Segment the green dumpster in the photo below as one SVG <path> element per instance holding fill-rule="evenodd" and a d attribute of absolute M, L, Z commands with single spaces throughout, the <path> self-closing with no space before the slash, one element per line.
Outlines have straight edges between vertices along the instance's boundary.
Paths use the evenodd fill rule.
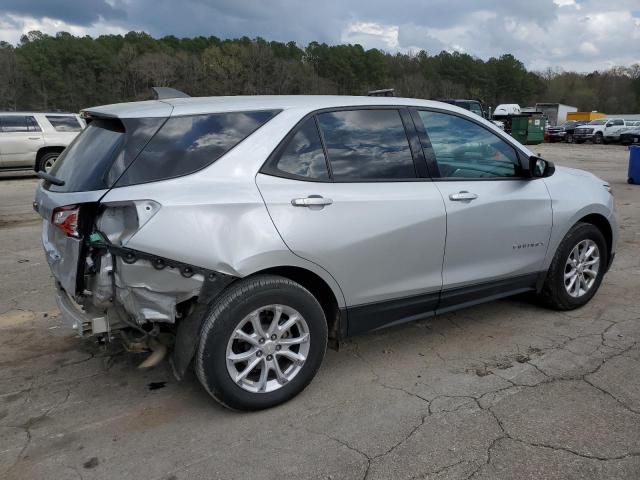
<path fill-rule="evenodd" d="M 525 144 L 527 141 L 527 137 L 528 127 L 530 116 L 526 115 L 514 115 L 510 117 L 511 121 L 511 136 L 521 143 Z"/>
<path fill-rule="evenodd" d="M 528 121 L 527 133 L 526 138 L 526 142 L 522 142 L 530 145 L 536 145 L 542 143 L 544 139 L 544 130 L 545 122 L 544 117 L 537 115 L 529 118 Z"/>
<path fill-rule="evenodd" d="M 523 114 L 510 116 L 511 126 L 511 136 L 523 144 L 533 145 L 542 143 L 544 138 L 544 126 L 545 124 L 544 117 L 540 115 Z"/>

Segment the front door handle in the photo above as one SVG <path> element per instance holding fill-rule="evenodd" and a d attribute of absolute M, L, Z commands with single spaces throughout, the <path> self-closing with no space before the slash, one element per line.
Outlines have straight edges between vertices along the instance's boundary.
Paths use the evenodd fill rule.
<path fill-rule="evenodd" d="M 318 195 L 311 195 L 305 198 L 295 198 L 291 200 L 291 205 L 298 207 L 322 207 L 330 205 L 333 203 L 333 199 L 323 197 Z"/>
<path fill-rule="evenodd" d="M 459 192 L 454 194 L 450 194 L 449 196 L 450 200 L 455 201 L 470 201 L 474 200 L 478 198 L 478 195 L 467 191 L 461 191 Z"/>
<path fill-rule="evenodd" d="M 40 140 L 40 137 L 28 137 L 29 140 Z"/>

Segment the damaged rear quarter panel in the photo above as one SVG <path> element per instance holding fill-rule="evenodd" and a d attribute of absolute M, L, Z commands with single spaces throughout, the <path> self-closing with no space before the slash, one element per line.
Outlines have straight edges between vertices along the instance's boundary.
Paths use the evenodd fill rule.
<path fill-rule="evenodd" d="M 263 157 L 256 151 L 255 142 L 246 142 L 241 144 L 212 165 L 197 173 L 175 179 L 112 189 L 103 199 L 104 203 L 121 202 L 135 200 L 153 200 L 160 205 L 159 211 L 124 243 L 125 247 L 237 277 L 243 277 L 264 269 L 281 266 L 298 266 L 312 271 L 324 279 L 333 291 L 340 306 L 344 307 L 344 298 L 338 284 L 324 269 L 293 254 L 285 245 L 274 226 L 254 181 L 255 175 L 272 149 L 265 147 Z M 271 140 L 274 149 L 282 135 L 280 131 L 279 136 Z M 257 132 L 268 136 L 270 132 L 263 132 L 264 127 Z"/>

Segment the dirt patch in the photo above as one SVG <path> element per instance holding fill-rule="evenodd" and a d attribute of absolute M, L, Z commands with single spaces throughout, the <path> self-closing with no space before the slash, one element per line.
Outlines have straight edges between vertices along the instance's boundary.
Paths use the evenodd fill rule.
<path fill-rule="evenodd" d="M 35 316 L 34 312 L 27 310 L 12 310 L 0 315 L 0 328 L 7 327 L 11 327 L 29 322 L 34 320 Z"/>

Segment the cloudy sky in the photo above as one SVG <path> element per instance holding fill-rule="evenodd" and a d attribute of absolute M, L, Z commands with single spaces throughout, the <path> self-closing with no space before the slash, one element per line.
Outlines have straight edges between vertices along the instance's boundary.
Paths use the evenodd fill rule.
<path fill-rule="evenodd" d="M 285 41 L 293 40 L 303 45 L 313 40 L 332 44 L 350 42 L 394 52 L 424 49 L 433 54 L 442 50 L 466 52 L 484 59 L 509 52 L 525 62 L 528 68 L 538 70 L 552 67 L 566 70 L 589 71 L 640 62 L 640 0 L 319 0 L 118 0 L 0 0 L 0 39 L 15 44 L 23 33 L 34 29 L 49 33 L 65 31 L 78 35 L 88 34 L 94 36 L 106 33 L 122 33 L 132 30 L 143 30 L 155 36 L 172 35 L 180 36 L 213 35 L 223 38 L 245 36 Z"/>

